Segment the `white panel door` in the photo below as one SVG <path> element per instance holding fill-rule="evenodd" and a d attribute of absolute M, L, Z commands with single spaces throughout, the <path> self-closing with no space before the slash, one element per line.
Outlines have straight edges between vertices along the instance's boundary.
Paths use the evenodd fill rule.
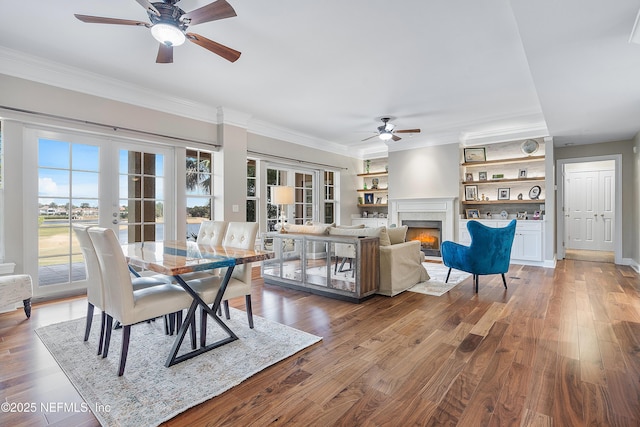
<path fill-rule="evenodd" d="M 614 173 L 611 169 L 603 171 L 570 171 L 565 176 L 565 192 L 567 201 L 565 205 L 565 241 L 567 249 L 597 250 L 602 251 L 613 251 L 614 209 Z"/>

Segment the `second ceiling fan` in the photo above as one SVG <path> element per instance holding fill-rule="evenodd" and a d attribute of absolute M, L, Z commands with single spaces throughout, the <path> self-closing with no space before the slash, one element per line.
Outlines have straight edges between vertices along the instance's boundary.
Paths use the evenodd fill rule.
<path fill-rule="evenodd" d="M 395 134 L 397 133 L 419 133 L 422 131 L 419 129 L 400 129 L 402 130 L 395 129 L 395 125 L 391 123 L 392 117 L 384 116 L 379 119 L 384 123 L 377 128 L 377 135 L 366 138 L 361 141 L 365 141 L 378 136 L 381 140 L 386 141 L 390 140 L 397 141 L 403 139 Z"/>
<path fill-rule="evenodd" d="M 231 62 L 235 62 L 240 56 L 240 52 L 206 38 L 195 33 L 186 32 L 189 26 L 236 16 L 236 12 L 226 0 L 219 0 L 189 12 L 186 12 L 176 5 L 181 0 L 164 0 L 152 3 L 147 0 L 134 0 L 146 9 L 150 23 L 132 20 L 75 14 L 76 18 L 86 23 L 114 24 L 119 25 L 142 26 L 150 29 L 153 37 L 160 42 L 156 63 L 173 63 L 173 47 L 183 44 L 186 39 L 226 59 Z"/>

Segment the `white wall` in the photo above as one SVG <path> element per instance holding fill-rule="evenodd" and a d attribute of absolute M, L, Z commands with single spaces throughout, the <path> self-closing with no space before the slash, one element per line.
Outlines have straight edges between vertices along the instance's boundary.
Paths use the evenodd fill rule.
<path fill-rule="evenodd" d="M 408 198 L 420 198 L 431 197 L 436 198 L 459 197 L 460 187 L 460 149 L 458 143 L 442 145 L 408 150 L 389 152 L 389 199 Z"/>

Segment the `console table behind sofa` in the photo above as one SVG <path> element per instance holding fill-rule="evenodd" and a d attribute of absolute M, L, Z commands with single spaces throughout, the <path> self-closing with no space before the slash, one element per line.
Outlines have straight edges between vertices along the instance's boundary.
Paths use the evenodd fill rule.
<path fill-rule="evenodd" d="M 379 239 L 375 237 L 347 237 L 326 235 L 266 233 L 263 238 L 264 249 L 275 252 L 275 258 L 262 262 L 262 273 L 265 283 L 302 290 L 325 296 L 353 302 L 360 302 L 374 295 L 379 289 Z M 353 245 L 355 249 L 355 256 L 350 265 L 346 263 L 336 273 L 336 265 L 335 244 Z"/>

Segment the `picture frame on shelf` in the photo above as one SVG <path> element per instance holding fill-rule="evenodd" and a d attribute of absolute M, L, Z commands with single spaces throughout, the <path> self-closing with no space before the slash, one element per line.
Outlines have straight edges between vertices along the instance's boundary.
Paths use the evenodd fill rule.
<path fill-rule="evenodd" d="M 498 200 L 509 200 L 510 198 L 510 188 L 498 188 Z"/>
<path fill-rule="evenodd" d="M 476 185 L 466 185 L 464 189 L 465 191 L 465 200 L 468 201 L 474 201 L 477 199 L 478 191 L 478 186 Z"/>
<path fill-rule="evenodd" d="M 365 204 L 373 204 L 374 200 L 374 196 L 373 193 L 366 193 L 365 192 L 364 197 Z"/>
<path fill-rule="evenodd" d="M 464 148 L 464 159 L 465 163 L 482 162 L 486 161 L 486 147 L 476 147 L 474 148 Z"/>
<path fill-rule="evenodd" d="M 504 174 L 500 173 L 502 174 L 494 174 L 492 175 L 492 179 L 502 179 L 504 178 Z"/>
<path fill-rule="evenodd" d="M 467 219 L 478 219 L 480 218 L 480 214 L 478 209 L 466 209 L 466 215 Z"/>
<path fill-rule="evenodd" d="M 478 180 L 481 181 L 486 181 L 487 179 L 487 172 L 485 171 L 480 171 L 478 174 Z"/>
<path fill-rule="evenodd" d="M 521 168 L 520 170 L 519 168 L 518 177 L 519 179 L 523 179 L 527 178 L 527 168 Z"/>
<path fill-rule="evenodd" d="M 534 211 L 532 218 L 534 220 L 540 220 L 541 218 L 541 211 L 537 210 L 538 211 Z"/>
<path fill-rule="evenodd" d="M 471 172 L 467 172 L 466 174 L 465 172 L 465 181 L 468 182 L 473 182 L 473 174 Z"/>
<path fill-rule="evenodd" d="M 521 220 L 526 220 L 527 218 L 527 213 L 526 211 L 524 212 L 517 212 L 517 214 L 516 219 Z"/>

